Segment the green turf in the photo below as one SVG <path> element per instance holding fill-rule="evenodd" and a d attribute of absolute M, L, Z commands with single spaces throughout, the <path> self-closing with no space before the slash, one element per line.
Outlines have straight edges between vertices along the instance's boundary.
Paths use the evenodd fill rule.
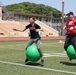
<path fill-rule="evenodd" d="M 25 48 L 28 41 L 16 41 L 12 42 L 0 42 L 0 61 L 12 62 L 13 63 L 23 64 L 24 66 L 25 57 L 26 59 L 25 52 Z M 15 65 L 8 64 L 2 63 L 0 62 L 0 75 L 74 75 L 72 74 L 64 73 L 52 71 L 39 69 L 35 68 L 26 67 Z M 76 60 L 69 61 L 68 58 L 69 57 L 49 57 L 45 58 L 45 65 L 42 67 L 40 68 L 48 68 L 52 69 L 63 70 L 71 72 L 76 72 Z M 56 40 L 57 41 L 53 40 L 49 40 L 51 41 L 42 41 L 41 47 L 43 51 L 43 53 L 50 53 L 48 54 L 55 53 L 63 53 L 64 49 L 63 48 L 64 43 L 57 43 L 60 41 Z M 40 65 L 36 65 L 38 66 L 34 66 L 36 67 L 40 67 Z M 40 63 L 40 59 L 39 61 L 36 63 Z M 33 66 L 35 65 L 30 65 Z"/>

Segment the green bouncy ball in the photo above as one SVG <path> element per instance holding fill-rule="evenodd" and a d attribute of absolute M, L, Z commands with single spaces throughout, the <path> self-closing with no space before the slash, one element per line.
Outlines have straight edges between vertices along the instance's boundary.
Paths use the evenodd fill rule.
<path fill-rule="evenodd" d="M 29 60 L 35 62 L 39 60 L 40 58 L 40 51 L 39 53 L 38 49 L 36 45 L 32 45 L 28 47 L 26 51 L 26 55 Z"/>
<path fill-rule="evenodd" d="M 69 45 L 66 52 L 67 52 L 68 57 L 72 59 L 76 59 L 76 51 L 73 46 L 74 45 Z"/>

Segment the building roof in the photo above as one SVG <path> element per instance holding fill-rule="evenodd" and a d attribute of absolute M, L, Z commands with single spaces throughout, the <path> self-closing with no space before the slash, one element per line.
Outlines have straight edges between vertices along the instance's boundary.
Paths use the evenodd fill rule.
<path fill-rule="evenodd" d="M 31 16 L 35 16 L 42 17 L 46 17 L 46 15 L 36 14 L 30 13 L 18 12 L 14 12 L 14 14 L 20 15 Z"/>
<path fill-rule="evenodd" d="M 41 17 L 51 19 L 57 19 L 57 20 L 61 18 L 57 18 L 49 16 L 38 14 L 29 13 L 19 12 L 14 12 L 15 15 L 21 15 L 33 17 Z"/>

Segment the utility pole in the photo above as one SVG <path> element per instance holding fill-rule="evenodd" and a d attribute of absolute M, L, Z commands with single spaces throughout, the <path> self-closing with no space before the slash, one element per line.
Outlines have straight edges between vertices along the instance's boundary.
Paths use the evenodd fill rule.
<path fill-rule="evenodd" d="M 64 0 L 62 0 L 62 22 L 61 31 L 61 35 L 63 35 L 63 31 L 64 21 Z"/>
<path fill-rule="evenodd" d="M 50 12 L 51 14 L 51 22 L 52 24 L 53 12 Z"/>

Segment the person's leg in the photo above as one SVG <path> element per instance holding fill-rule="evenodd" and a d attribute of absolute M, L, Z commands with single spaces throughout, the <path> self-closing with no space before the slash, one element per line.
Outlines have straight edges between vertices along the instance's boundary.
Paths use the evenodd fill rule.
<path fill-rule="evenodd" d="M 34 43 L 33 39 L 30 39 L 26 47 L 26 51 L 28 47 Z M 29 60 L 28 59 L 26 56 L 25 64 L 27 64 Z"/>
<path fill-rule="evenodd" d="M 42 44 L 41 40 L 41 36 L 40 39 L 40 44 Z"/>
<path fill-rule="evenodd" d="M 66 36 L 66 38 L 64 46 L 65 51 L 67 51 L 67 47 L 71 44 L 72 44 L 72 36 Z M 70 61 L 73 59 L 69 58 Z"/>
<path fill-rule="evenodd" d="M 71 36 L 66 36 L 66 41 L 65 39 L 64 48 L 66 52 L 67 48 L 71 43 Z"/>
<path fill-rule="evenodd" d="M 26 51 L 28 47 L 34 43 L 34 40 L 32 39 L 31 38 L 28 42 L 27 46 L 26 47 Z"/>
<path fill-rule="evenodd" d="M 73 44 L 75 51 L 76 49 L 76 36 L 73 36 L 72 41 L 72 46 Z"/>
<path fill-rule="evenodd" d="M 45 65 L 44 64 L 44 60 L 42 51 L 40 47 L 40 39 L 36 39 L 36 42 L 35 42 L 37 46 L 40 53 L 41 59 L 41 66 Z"/>

